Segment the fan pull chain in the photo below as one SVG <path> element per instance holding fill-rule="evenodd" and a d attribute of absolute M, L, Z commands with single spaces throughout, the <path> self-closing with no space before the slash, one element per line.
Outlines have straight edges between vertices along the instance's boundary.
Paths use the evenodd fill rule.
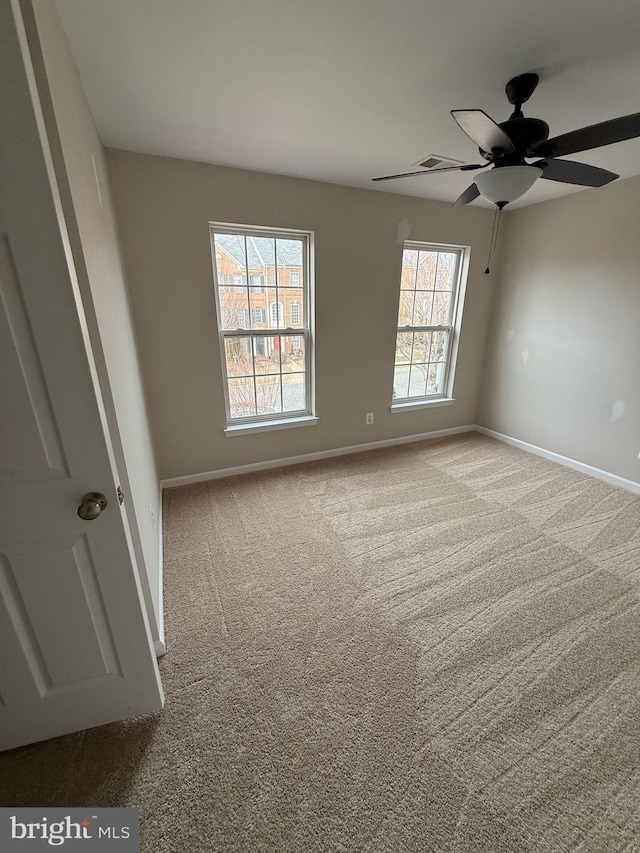
<path fill-rule="evenodd" d="M 497 244 L 500 221 L 500 215 L 504 206 L 504 202 L 496 206 L 496 210 L 494 215 L 494 219 L 488 255 L 487 266 L 485 270 L 485 274 L 490 274 L 490 263 L 492 255 L 496 248 Z"/>

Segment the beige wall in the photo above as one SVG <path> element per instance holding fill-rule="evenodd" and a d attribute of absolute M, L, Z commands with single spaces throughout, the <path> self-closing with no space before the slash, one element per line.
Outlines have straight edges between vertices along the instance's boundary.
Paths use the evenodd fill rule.
<path fill-rule="evenodd" d="M 640 178 L 633 178 L 515 211 L 505 217 L 504 246 L 478 422 L 489 428 L 634 481 L 640 480 L 640 213 Z"/>
<path fill-rule="evenodd" d="M 167 478 L 216 470 L 232 466 L 354 445 L 473 423 L 475 419 L 494 277 L 483 275 L 493 212 L 475 208 L 454 209 L 451 204 L 109 149 L 107 160 L 162 477 Z M 208 221 L 304 229 L 315 232 L 317 413 L 321 421 L 315 426 L 225 438 L 225 412 L 213 290 Z M 471 262 L 454 393 L 457 401 L 450 406 L 396 414 L 390 414 L 402 238 L 471 246 Z M 375 412 L 375 425 L 365 427 L 365 412 Z"/>
<path fill-rule="evenodd" d="M 60 20 L 51 0 L 34 0 L 35 20 L 31 15 L 30 3 L 25 0 L 23 7 L 52 151 L 72 247 L 122 486 L 126 496 L 125 504 L 155 640 L 159 639 L 159 595 L 160 553 L 159 530 L 151 523 L 150 504 L 158 521 L 160 517 L 160 492 L 128 299 L 110 197 L 104 154 Z"/>

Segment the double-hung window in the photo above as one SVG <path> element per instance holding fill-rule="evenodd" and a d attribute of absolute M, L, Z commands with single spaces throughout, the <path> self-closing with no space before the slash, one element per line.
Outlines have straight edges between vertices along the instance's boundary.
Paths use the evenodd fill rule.
<path fill-rule="evenodd" d="M 406 242 L 403 249 L 393 387 L 392 409 L 401 409 L 452 398 L 454 366 L 462 312 L 463 294 L 468 258 L 468 248 Z"/>
<path fill-rule="evenodd" d="M 217 313 L 226 401 L 228 430 L 232 432 L 242 428 L 270 428 L 314 422 L 312 376 L 312 318 L 311 255 L 312 235 L 308 232 L 256 228 L 211 222 L 212 251 Z M 221 286 L 220 268 L 234 264 L 242 276 L 243 288 L 235 287 L 231 292 Z M 297 305 L 299 322 L 294 329 L 287 325 L 285 306 Z"/>

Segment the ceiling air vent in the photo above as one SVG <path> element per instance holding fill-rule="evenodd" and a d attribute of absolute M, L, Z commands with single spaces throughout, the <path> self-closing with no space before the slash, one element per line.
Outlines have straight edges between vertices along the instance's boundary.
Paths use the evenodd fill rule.
<path fill-rule="evenodd" d="M 433 154 L 430 154 L 417 162 L 411 165 L 428 169 L 434 169 L 460 165 L 464 162 Z"/>

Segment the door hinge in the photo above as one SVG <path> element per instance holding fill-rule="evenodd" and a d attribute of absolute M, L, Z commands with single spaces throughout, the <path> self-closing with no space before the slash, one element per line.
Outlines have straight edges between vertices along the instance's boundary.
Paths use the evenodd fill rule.
<path fill-rule="evenodd" d="M 119 504 L 122 505 L 124 501 L 124 494 L 120 485 L 117 488 L 117 493 Z"/>

